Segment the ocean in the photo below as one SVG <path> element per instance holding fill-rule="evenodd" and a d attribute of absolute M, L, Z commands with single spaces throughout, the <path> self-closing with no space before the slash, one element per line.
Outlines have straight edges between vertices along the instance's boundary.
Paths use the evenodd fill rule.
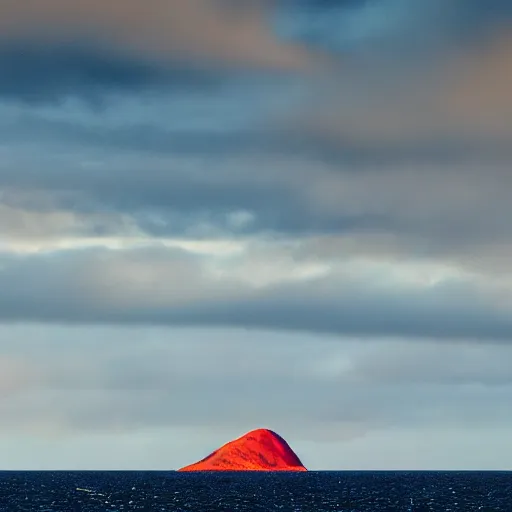
<path fill-rule="evenodd" d="M 155 511 L 227 512 L 244 511 L 321 512 L 374 512 L 378 511 L 423 512 L 512 512 L 512 472 L 324 472 L 292 473 L 182 473 L 170 472 L 0 472 L 0 512 L 33 511 L 43 512 Z"/>

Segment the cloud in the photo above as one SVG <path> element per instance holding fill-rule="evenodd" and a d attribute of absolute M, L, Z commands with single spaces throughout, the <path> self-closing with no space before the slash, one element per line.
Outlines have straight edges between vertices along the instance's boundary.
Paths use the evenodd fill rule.
<path fill-rule="evenodd" d="M 64 155 L 46 149 L 25 152 L 15 151 L 6 156 L 0 171 L 6 206 L 38 213 L 42 211 L 66 212 L 70 215 L 96 215 L 97 230 L 112 232 L 115 217 L 121 235 L 130 224 L 139 232 L 158 237 L 188 237 L 244 236 L 272 232 L 280 236 L 318 236 L 344 239 L 349 236 L 381 236 L 418 257 L 448 257 L 450 261 L 503 259 L 511 236 L 509 227 L 510 203 L 507 195 L 510 179 L 506 162 L 489 164 L 474 162 L 445 164 L 363 164 L 339 166 L 294 158 L 262 156 L 230 156 L 218 157 L 152 154 L 144 151 L 118 152 L 79 147 Z M 250 221 L 235 226 L 230 219 L 244 211 Z M 140 180 L 140 169 L 144 169 L 144 180 Z"/>
<path fill-rule="evenodd" d="M 365 352 L 361 356 L 355 358 L 351 367 L 343 373 L 343 366 L 338 376 L 362 382 L 370 382 L 376 385 L 410 385 L 453 386 L 507 386 L 512 384 L 512 373 L 503 359 L 502 361 L 499 354 L 507 353 L 509 348 L 504 345 L 502 349 L 495 346 L 492 351 L 486 345 L 458 343 L 437 344 L 428 342 L 412 343 L 405 341 L 390 341 Z M 330 364 L 336 368 L 336 358 Z"/>
<path fill-rule="evenodd" d="M 67 43 L 42 43 L 30 40 L 0 42 L 0 96 L 5 100 L 19 100 L 30 104 L 63 102 L 70 97 L 85 99 L 92 105 L 104 105 L 105 97 L 131 93 L 183 89 L 201 91 L 213 89 L 219 86 L 221 78 L 214 73 L 200 70 L 183 64 L 165 65 L 142 57 L 126 55 L 114 49 L 105 49 L 91 44 Z"/>
<path fill-rule="evenodd" d="M 177 57 L 184 59 L 212 59 L 216 61 L 241 65 L 297 69 L 308 65 L 309 57 L 308 52 L 299 46 L 280 42 L 272 32 L 267 21 L 268 14 L 264 2 L 241 2 L 236 7 L 212 0 L 192 0 L 184 3 L 178 0 L 152 0 L 146 2 L 110 0 L 107 4 L 96 0 L 71 7 L 65 0 L 35 0 L 23 8 L 13 2 L 4 2 L 0 11 L 0 32 L 5 38 L 34 37 L 52 41 L 91 40 L 124 48 L 129 51 L 156 56 L 163 59 Z"/>
<path fill-rule="evenodd" d="M 0 182 L 4 189 L 27 194 L 24 207 L 38 211 L 36 198 L 43 194 L 55 211 L 73 210 L 70 214 L 108 210 L 120 216 L 129 216 L 136 227 L 152 236 L 199 236 L 226 231 L 237 234 L 273 232 L 282 235 L 376 233 L 401 239 L 398 243 L 415 253 L 423 251 L 460 260 L 473 251 L 477 260 L 482 252 L 502 255 L 510 235 L 506 218 L 510 215 L 507 196 L 509 156 L 508 97 L 505 79 L 508 45 L 506 37 L 497 38 L 486 35 L 426 62 L 388 64 L 377 55 L 349 54 L 342 72 L 315 77 L 306 85 L 266 77 L 254 82 L 241 78 L 223 83 L 222 87 L 188 91 L 187 80 L 175 95 L 164 88 L 149 95 L 127 95 L 100 112 L 90 113 L 68 101 L 56 107 L 20 108 L 2 104 L 3 122 L 0 129 L 9 146 L 3 148 L 4 161 L 0 169 Z M 469 27 L 479 19 L 474 13 L 483 6 L 454 4 L 454 13 L 469 9 L 465 16 L 449 18 L 451 28 L 458 20 Z M 244 211 L 253 220 L 235 231 L 227 219 Z M 77 82 L 59 81 L 67 91 L 80 91 Z M 234 17 L 256 12 L 261 8 L 242 6 Z M 480 17 L 490 28 L 504 30 L 503 24 Z M 226 14 L 232 12 L 225 6 L 219 12 Z M 89 84 L 83 94 L 95 90 Z M 137 80 L 127 87 L 139 88 Z"/>
<path fill-rule="evenodd" d="M 378 161 L 382 159 L 433 161 L 454 161 L 473 158 L 492 160 L 498 157 L 510 158 L 509 143 L 512 132 L 509 113 L 512 106 L 507 84 L 510 80 L 510 25 L 501 24 L 465 44 L 453 45 L 446 44 L 441 51 L 424 58 L 417 55 L 412 59 L 401 58 L 394 61 L 377 51 L 362 55 L 354 54 L 345 59 L 342 72 L 331 74 L 312 95 L 306 111 L 291 113 L 291 130 L 306 139 L 313 138 L 320 150 L 323 146 L 339 156 L 355 154 Z"/>
<path fill-rule="evenodd" d="M 47 249 L 72 248 L 81 243 L 90 244 L 92 239 L 96 238 L 98 243 L 103 244 L 108 243 L 108 235 L 117 237 L 123 233 L 127 236 L 141 234 L 128 218 L 114 213 L 81 215 L 69 210 L 58 210 L 50 209 L 41 211 L 24 209 L 17 206 L 0 203 L 0 229 L 3 235 L 3 239 L 0 247 L 7 252 L 39 251 Z"/>
<path fill-rule="evenodd" d="M 512 30 L 508 29 L 505 33 L 499 34 L 485 44 L 473 54 L 459 63 L 442 106 L 446 108 L 452 107 L 454 120 L 464 127 L 461 131 L 468 130 L 475 131 L 477 136 L 485 140 L 494 139 L 498 142 L 507 143 L 512 135 L 512 125 L 510 121 L 510 114 L 512 110 L 512 100 L 509 93 L 512 76 L 512 68 L 510 61 L 512 54 Z"/>
<path fill-rule="evenodd" d="M 449 269 L 445 275 L 433 265 L 398 269 L 399 263 L 374 262 L 367 265 L 348 260 L 335 262 L 312 260 L 294 263 L 286 253 L 262 253 L 260 257 L 251 258 L 251 244 L 241 252 L 206 256 L 181 249 L 160 247 L 122 250 L 89 249 L 17 256 L 2 256 L 0 282 L 6 293 L 0 296 L 0 313 L 3 321 L 44 321 L 48 322 L 177 325 L 231 326 L 339 334 L 373 338 L 387 336 L 508 341 L 512 331 L 509 310 L 510 297 L 504 281 L 493 283 L 476 276 Z"/>
<path fill-rule="evenodd" d="M 448 3 L 441 0 L 418 0 L 411 2 L 404 0 L 319 0 L 299 0 L 295 2 L 283 2 L 285 8 L 295 7 L 294 22 L 286 24 L 288 33 L 313 45 L 318 45 L 333 51 L 364 54 L 375 53 L 382 57 L 389 56 L 390 52 L 394 53 L 395 59 L 414 58 L 420 55 L 424 58 L 450 47 L 470 44 L 480 37 L 505 25 L 510 21 L 512 14 L 510 4 L 505 0 L 452 0 Z"/>
<path fill-rule="evenodd" d="M 14 394 L 31 386 L 37 380 L 37 371 L 21 357 L 2 354 L 0 358 L 0 397 L 5 397 Z"/>
<path fill-rule="evenodd" d="M 133 1 L 88 2 L 70 9 L 69 4 L 61 0 L 35 0 L 23 9 L 11 2 L 2 3 L 0 10 L 0 98 L 25 102 L 31 104 L 62 103 L 71 98 L 86 100 L 89 105 L 104 108 L 120 95 L 143 94 L 216 91 L 228 82 L 244 76 L 257 80 L 269 75 L 299 75 L 325 65 L 324 56 L 297 42 L 281 40 L 273 29 L 271 21 L 273 11 L 268 2 L 239 2 L 232 4 L 217 0 L 194 0 L 184 3 L 178 0 L 151 0 L 143 4 Z"/>

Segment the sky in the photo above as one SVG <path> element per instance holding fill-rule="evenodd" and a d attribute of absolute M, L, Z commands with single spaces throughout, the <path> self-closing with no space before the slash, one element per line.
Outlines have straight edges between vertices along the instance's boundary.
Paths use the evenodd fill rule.
<path fill-rule="evenodd" d="M 512 4 L 505 0 L 106 0 L 3 0 L 0 4 L 0 453 L 1 469 L 175 469 L 198 460 L 226 442 L 254 428 L 271 428 L 285 438 L 309 469 L 512 469 L 512 364 L 512 148 Z"/>

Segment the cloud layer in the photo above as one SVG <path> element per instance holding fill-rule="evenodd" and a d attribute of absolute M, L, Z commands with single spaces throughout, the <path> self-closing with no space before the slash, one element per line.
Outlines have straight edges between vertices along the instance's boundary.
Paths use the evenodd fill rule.
<path fill-rule="evenodd" d="M 24 3 L 4 1 L 0 7 L 0 380 L 2 428 L 39 456 L 0 445 L 12 466 L 47 467 L 52 464 L 43 442 L 52 431 L 63 435 L 58 464 L 73 466 L 67 453 L 80 452 L 90 466 L 113 467 L 99 454 L 89 459 L 90 445 L 103 446 L 121 431 L 115 451 L 124 468 L 148 460 L 150 466 L 166 467 L 152 439 L 189 435 L 190 446 L 173 445 L 177 467 L 264 419 L 297 439 L 316 467 L 395 467 L 391 451 L 364 458 L 383 444 L 413 454 L 395 464 L 430 467 L 508 467 L 510 456 L 497 448 L 511 422 L 503 405 L 511 384 L 506 362 L 512 336 L 511 204 L 512 124 L 511 69 L 512 13 L 509 2 L 494 0 L 383 0 L 334 2 L 330 0 L 164 0 L 70 3 L 63 0 L 33 0 Z M 486 439 L 487 454 L 466 458 L 468 444 Z M 417 445 L 430 432 L 429 451 Z M 219 396 L 237 407 L 221 407 Z"/>

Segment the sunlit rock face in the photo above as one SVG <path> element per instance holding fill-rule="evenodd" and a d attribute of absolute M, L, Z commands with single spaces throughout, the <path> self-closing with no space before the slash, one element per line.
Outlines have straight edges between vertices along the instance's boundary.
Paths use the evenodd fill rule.
<path fill-rule="evenodd" d="M 283 438 L 271 430 L 263 429 L 257 429 L 246 434 L 239 438 L 227 443 L 200 461 L 180 469 L 179 471 L 298 471 L 307 471 L 298 457 Z"/>

